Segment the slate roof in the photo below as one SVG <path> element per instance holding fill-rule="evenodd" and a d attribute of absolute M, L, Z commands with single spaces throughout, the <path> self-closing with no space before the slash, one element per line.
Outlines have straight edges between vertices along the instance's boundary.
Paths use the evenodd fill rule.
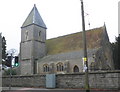
<path fill-rule="evenodd" d="M 32 24 L 34 24 L 41 27 L 46 28 L 47 28 L 43 20 L 42 19 L 42 18 L 39 13 L 36 7 L 36 5 L 34 5 L 33 9 L 31 11 L 25 21 L 22 26 L 22 28 L 28 26 Z"/>
<path fill-rule="evenodd" d="M 47 51 L 47 55 L 52 55 L 60 53 L 64 53 L 76 51 L 79 51 L 83 49 L 83 45 L 82 43 L 83 41 L 82 36 L 82 32 L 78 32 L 78 33 L 71 34 L 55 38 L 46 40 Z M 97 28 L 91 29 L 86 31 L 87 47 L 89 49 L 95 49 L 101 47 L 102 45 L 105 41 L 109 41 L 109 40 L 106 29 L 105 24 L 104 26 Z"/>
<path fill-rule="evenodd" d="M 77 59 L 75 60 L 80 59 L 82 60 L 83 54 L 83 50 L 79 50 L 81 51 L 75 51 L 64 53 L 57 54 L 53 55 L 48 55 L 40 59 L 39 58 L 39 62 L 44 62 L 44 63 L 52 61 L 52 62 L 61 61 L 72 60 Z M 98 50 L 96 49 L 88 49 L 87 53 L 88 57 L 92 57 L 92 55 Z"/>

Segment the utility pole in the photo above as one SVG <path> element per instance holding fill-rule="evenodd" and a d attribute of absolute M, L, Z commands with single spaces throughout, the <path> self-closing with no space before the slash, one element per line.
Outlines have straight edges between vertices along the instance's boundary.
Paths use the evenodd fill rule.
<path fill-rule="evenodd" d="M 83 36 L 82 35 L 83 39 L 83 44 L 84 56 L 83 60 L 86 68 L 85 71 L 85 86 L 86 92 L 90 92 L 89 88 L 89 84 L 88 71 L 88 65 L 87 52 L 86 39 L 85 26 L 84 13 L 83 0 L 81 0 L 81 10 L 82 20 L 82 24 Z"/>
<path fill-rule="evenodd" d="M 12 77 L 12 62 L 13 56 L 11 52 L 11 58 L 10 71 L 10 79 L 9 90 L 11 90 Z"/>

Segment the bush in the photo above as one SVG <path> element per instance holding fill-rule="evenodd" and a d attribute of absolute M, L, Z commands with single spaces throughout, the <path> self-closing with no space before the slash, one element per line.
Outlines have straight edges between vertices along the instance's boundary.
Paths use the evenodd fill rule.
<path fill-rule="evenodd" d="M 10 75 L 10 69 L 6 69 L 8 70 L 4 70 L 4 75 Z M 17 75 L 16 70 L 12 69 L 11 73 L 12 75 L 16 75 L 16 73 Z"/>

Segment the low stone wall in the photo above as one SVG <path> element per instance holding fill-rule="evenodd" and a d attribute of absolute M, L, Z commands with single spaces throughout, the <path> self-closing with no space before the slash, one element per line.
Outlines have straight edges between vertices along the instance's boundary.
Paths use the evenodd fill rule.
<path fill-rule="evenodd" d="M 89 75 L 89 82 L 90 88 L 110 89 L 120 89 L 120 71 L 116 71 L 116 72 L 111 71 L 109 72 L 91 72 Z M 60 74 L 62 75 L 57 75 L 57 87 L 62 88 L 84 88 L 85 83 L 84 78 L 85 80 L 85 76 L 84 73 L 79 73 L 81 74 L 68 74 L 64 75 Z"/>
<path fill-rule="evenodd" d="M 11 79 L 12 79 L 11 81 L 9 76 L 4 76 L 2 79 L 3 87 L 8 87 L 10 84 L 10 82 L 12 86 L 15 87 L 45 87 L 46 83 L 45 84 L 46 80 L 45 79 L 45 75 L 27 75 L 23 76 L 22 74 L 22 76 L 14 75 L 14 77 L 13 75 Z"/>
<path fill-rule="evenodd" d="M 120 71 L 105 71 L 101 72 L 90 72 L 89 75 L 89 80 L 90 88 L 111 89 L 120 89 Z M 84 81 L 85 77 L 84 73 L 77 73 L 75 74 L 57 74 L 56 77 L 56 87 L 59 88 L 84 88 Z M 31 75 L 21 76 L 15 75 L 17 76 L 12 76 L 12 83 L 11 81 L 12 86 L 16 87 L 17 86 L 22 87 L 20 86 L 25 87 L 46 87 L 46 76 L 44 75 Z M 3 86 L 9 86 L 10 81 L 9 76 L 4 76 L 3 79 Z"/>

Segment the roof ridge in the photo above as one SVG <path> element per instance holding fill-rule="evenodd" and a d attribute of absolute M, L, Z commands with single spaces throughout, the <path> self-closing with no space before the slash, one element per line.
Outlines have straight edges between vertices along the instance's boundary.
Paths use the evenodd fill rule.
<path fill-rule="evenodd" d="M 78 31 L 80 32 L 72 33 L 68 34 L 56 37 L 47 39 L 48 40 L 56 39 L 59 38 L 71 35 L 79 33 L 82 33 L 82 31 Z M 94 28 L 86 30 L 85 29 L 86 32 L 98 29 L 105 27 L 103 26 Z"/>

